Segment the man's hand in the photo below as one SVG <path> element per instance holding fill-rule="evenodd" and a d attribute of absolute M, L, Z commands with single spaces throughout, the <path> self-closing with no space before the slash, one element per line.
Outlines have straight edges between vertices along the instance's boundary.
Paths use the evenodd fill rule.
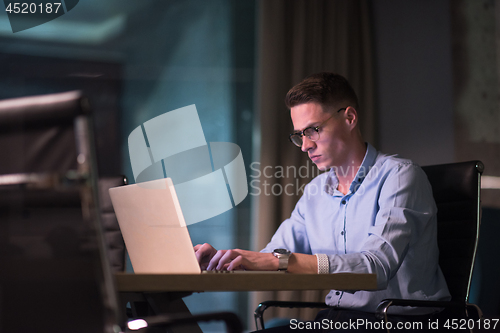
<path fill-rule="evenodd" d="M 278 260 L 272 253 L 263 253 L 237 249 L 231 250 L 220 250 L 215 253 L 207 266 L 207 270 L 267 270 L 269 271 L 278 270 Z"/>
<path fill-rule="evenodd" d="M 195 254 L 198 262 L 202 270 L 207 270 L 207 266 L 208 266 L 211 260 L 217 252 L 217 250 L 209 244 L 207 243 L 203 243 L 205 244 L 199 244 L 194 247 Z"/>
<path fill-rule="evenodd" d="M 209 244 L 197 244 L 194 248 L 196 256 L 202 270 L 245 270 L 278 271 L 279 261 L 272 253 L 263 253 L 238 249 L 228 250 L 217 250 Z M 315 256 L 297 253 L 293 253 L 290 257 L 287 271 L 291 273 L 302 273 L 317 274 L 317 261 Z"/>

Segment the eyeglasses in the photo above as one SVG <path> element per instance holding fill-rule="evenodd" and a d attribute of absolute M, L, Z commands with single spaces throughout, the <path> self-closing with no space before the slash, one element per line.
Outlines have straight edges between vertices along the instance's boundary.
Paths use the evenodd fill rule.
<path fill-rule="evenodd" d="M 319 131 L 320 127 L 334 116 L 335 115 L 332 115 L 317 126 L 313 127 L 309 127 L 301 131 L 290 134 L 289 138 L 292 143 L 299 147 L 302 147 L 303 141 L 302 137 L 304 136 L 308 138 L 308 139 L 312 141 L 316 141 L 320 138 Z M 337 113 L 341 111 L 346 110 L 346 108 L 342 108 L 337 111 Z"/>

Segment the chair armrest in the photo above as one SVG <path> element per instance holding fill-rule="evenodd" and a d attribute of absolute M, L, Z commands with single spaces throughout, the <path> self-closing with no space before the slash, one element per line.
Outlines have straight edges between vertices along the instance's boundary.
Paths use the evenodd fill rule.
<path fill-rule="evenodd" d="M 422 307 L 445 308 L 449 309 L 451 308 L 464 310 L 464 313 L 470 307 L 476 310 L 479 318 L 483 317 L 482 311 L 480 309 L 477 305 L 468 303 L 447 301 L 435 301 L 415 300 L 393 299 L 384 299 L 378 306 L 375 314 L 378 319 L 387 319 L 387 312 L 390 306 L 403 306 Z"/>
<path fill-rule="evenodd" d="M 265 329 L 263 315 L 265 310 L 270 307 L 275 307 L 298 308 L 326 308 L 329 306 L 323 302 L 312 302 L 278 301 L 264 301 L 258 305 L 254 313 L 254 316 L 257 330 Z"/>
<path fill-rule="evenodd" d="M 221 321 L 225 322 L 228 333 L 239 333 L 243 332 L 243 326 L 237 315 L 231 312 L 214 312 L 195 315 L 188 314 L 182 315 L 177 314 L 175 315 L 161 315 L 143 318 L 145 325 L 139 328 L 133 330 L 147 331 L 147 328 L 156 327 L 160 327 L 164 328 L 198 323 L 198 322 Z"/>

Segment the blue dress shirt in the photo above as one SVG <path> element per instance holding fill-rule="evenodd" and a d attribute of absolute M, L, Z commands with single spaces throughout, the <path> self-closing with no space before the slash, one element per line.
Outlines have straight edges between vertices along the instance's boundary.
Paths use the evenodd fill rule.
<path fill-rule="evenodd" d="M 277 248 L 285 248 L 298 253 L 328 255 L 331 272 L 376 273 L 378 290 L 347 292 L 331 290 L 325 299 L 328 305 L 374 313 L 379 302 L 387 298 L 398 298 L 424 300 L 449 300 L 450 296 L 444 277 L 438 265 L 438 260 L 436 207 L 429 182 L 421 168 L 409 160 L 382 154 L 369 145 L 360 169 L 352 170 L 333 169 L 316 177 L 307 185 L 290 218 L 282 223 L 270 242 L 262 252 L 271 252 Z M 346 195 L 337 190 L 338 180 L 336 174 L 351 172 L 356 175 Z M 393 307 L 391 312 L 401 314 L 423 314 L 432 311 L 428 309 L 401 308 Z"/>

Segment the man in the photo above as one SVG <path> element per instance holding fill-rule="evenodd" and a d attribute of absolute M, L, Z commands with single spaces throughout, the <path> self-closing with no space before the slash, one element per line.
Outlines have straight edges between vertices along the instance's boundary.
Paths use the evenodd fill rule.
<path fill-rule="evenodd" d="M 307 185 L 290 218 L 282 223 L 270 242 L 261 252 L 246 251 L 237 249 L 217 251 L 209 244 L 197 245 L 194 250 L 202 267 L 210 270 L 235 269 L 258 270 L 278 270 L 280 265 L 279 253 L 272 254 L 275 249 L 292 251 L 288 258 L 287 271 L 291 273 L 316 273 L 323 274 L 343 272 L 364 273 L 376 273 L 378 290 L 349 292 L 332 290 L 325 299 L 328 305 L 351 310 L 347 316 L 340 317 L 339 311 L 326 315 L 331 318 L 354 318 L 365 317 L 375 320 L 373 314 L 380 301 L 387 298 L 399 298 L 429 300 L 448 300 L 450 296 L 438 262 L 436 208 L 430 185 L 424 172 L 411 161 L 395 156 L 388 156 L 376 151 L 371 145 L 364 142 L 359 128 L 358 103 L 355 93 L 344 77 L 331 73 L 318 73 L 307 78 L 290 90 L 284 100 L 290 109 L 294 130 L 289 139 L 306 153 L 319 169 L 329 171 L 318 176 Z M 430 309 L 394 308 L 393 313 L 401 315 L 429 314 Z"/>

